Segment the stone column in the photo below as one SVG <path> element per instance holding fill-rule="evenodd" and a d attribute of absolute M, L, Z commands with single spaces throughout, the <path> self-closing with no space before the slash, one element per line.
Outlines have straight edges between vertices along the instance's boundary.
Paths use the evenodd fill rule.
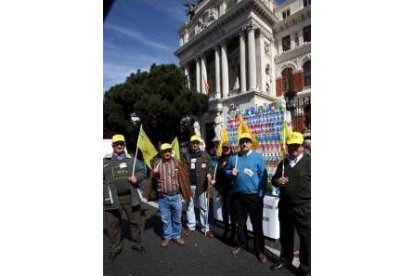
<path fill-rule="evenodd" d="M 240 49 L 240 89 L 241 93 L 247 92 L 246 91 L 246 62 L 245 43 L 245 33 L 246 32 L 242 31 L 239 33 Z"/>
<path fill-rule="evenodd" d="M 248 38 L 248 62 L 249 66 L 248 70 L 249 78 L 249 90 L 253 90 L 256 89 L 256 62 L 255 35 L 255 29 L 252 24 L 251 24 L 247 26 Z"/>
<path fill-rule="evenodd" d="M 207 78 L 206 62 L 206 58 L 204 52 L 201 57 L 201 90 L 202 94 L 208 94 L 208 92 L 206 88 Z"/>
<path fill-rule="evenodd" d="M 201 92 L 200 87 L 200 60 L 198 57 L 196 60 L 196 91 L 200 93 Z"/>
<path fill-rule="evenodd" d="M 220 99 L 221 98 L 220 79 L 220 50 L 218 45 L 215 49 L 215 86 L 215 90 L 216 92 L 215 97 L 216 99 Z"/>
<path fill-rule="evenodd" d="M 222 75 L 222 84 L 223 98 L 227 98 L 229 93 L 229 89 L 228 70 L 227 48 L 227 46 L 225 42 L 222 42 L 221 47 L 221 55 Z"/>
<path fill-rule="evenodd" d="M 258 51 L 259 55 L 259 59 L 258 63 L 259 69 L 260 89 L 263 93 L 266 93 L 266 70 L 265 72 L 266 66 L 266 59 L 267 61 L 265 54 L 264 36 L 261 32 L 259 35 L 259 47 Z"/>
<path fill-rule="evenodd" d="M 189 72 L 189 67 L 187 63 L 185 66 L 184 64 L 184 73 L 186 77 L 187 81 L 187 87 L 190 88 L 191 88 Z"/>

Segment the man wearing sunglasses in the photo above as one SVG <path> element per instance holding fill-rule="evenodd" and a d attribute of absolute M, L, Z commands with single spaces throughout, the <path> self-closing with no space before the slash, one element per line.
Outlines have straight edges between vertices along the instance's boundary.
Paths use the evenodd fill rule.
<path fill-rule="evenodd" d="M 300 275 L 310 275 L 311 271 L 311 173 L 311 158 L 309 154 L 304 153 L 304 139 L 302 134 L 298 132 L 293 132 L 288 134 L 286 142 L 288 151 L 288 155 L 278 166 L 275 174 L 272 178 L 272 184 L 277 187 L 280 187 L 280 198 L 278 206 L 279 211 L 280 233 L 281 252 L 280 259 L 272 266 L 272 270 L 276 270 L 285 266 L 292 270 L 293 251 L 294 243 L 294 228 L 296 228 L 300 241 L 299 257 L 300 263 L 299 269 Z"/>
<path fill-rule="evenodd" d="M 242 133 L 239 138 L 239 142 L 240 152 L 236 155 L 231 156 L 225 169 L 226 176 L 232 179 L 234 184 L 234 190 L 233 197 L 238 226 L 238 240 L 237 244 L 231 252 L 235 255 L 239 253 L 242 247 L 247 248 L 248 242 L 248 236 L 246 223 L 248 214 L 252 224 L 254 236 L 254 246 L 255 252 L 260 262 L 264 263 L 268 260 L 264 253 L 265 247 L 263 228 L 263 198 L 266 193 L 267 179 L 267 172 L 263 158 L 260 154 L 252 150 L 252 136 L 248 133 Z"/>
<path fill-rule="evenodd" d="M 103 168 L 104 200 L 105 217 L 107 228 L 107 233 L 109 240 L 109 253 L 108 257 L 111 261 L 122 251 L 121 232 L 121 214 L 124 209 L 128 218 L 132 244 L 131 248 L 140 253 L 145 253 L 146 249 L 142 244 L 141 201 L 137 190 L 138 184 L 145 176 L 145 168 L 137 162 L 134 173 L 132 172 L 133 168 L 133 158 L 125 150 L 125 139 L 123 135 L 117 134 L 112 137 L 112 141 L 113 153 L 104 157 Z"/>

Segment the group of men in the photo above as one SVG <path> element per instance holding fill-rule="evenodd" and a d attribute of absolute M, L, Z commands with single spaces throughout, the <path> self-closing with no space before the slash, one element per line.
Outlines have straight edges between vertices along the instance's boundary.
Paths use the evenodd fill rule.
<path fill-rule="evenodd" d="M 239 151 L 233 155 L 231 143 L 225 142 L 222 146 L 222 153 L 215 168 L 211 165 L 211 159 L 208 153 L 200 150 L 200 137 L 194 134 L 190 139 L 190 149 L 180 158 L 173 158 L 171 144 L 165 143 L 160 146 L 160 158 L 153 159 L 149 179 L 147 196 L 148 200 L 157 200 L 162 223 L 163 232 L 161 242 L 161 247 L 167 247 L 171 240 L 180 245 L 185 245 L 184 236 L 188 236 L 196 230 L 197 222 L 194 207 L 199 209 L 199 224 L 201 232 L 207 237 L 213 238 L 215 234 L 210 230 L 208 217 L 209 205 L 208 191 L 214 185 L 222 198 L 223 206 L 224 236 L 231 232 L 232 240 L 237 233 L 237 238 L 231 251 L 235 255 L 248 245 L 247 219 L 249 215 L 253 228 L 254 250 L 259 261 L 263 263 L 267 261 L 263 228 L 263 199 L 266 193 L 268 177 L 264 160 L 261 155 L 252 149 L 252 136 L 248 133 L 242 133 L 239 138 Z M 287 147 L 288 153 L 285 159 L 279 163 L 275 174 L 272 178 L 272 185 L 280 188 L 279 212 L 281 256 L 270 268 L 276 270 L 285 267 L 293 269 L 292 265 L 294 246 L 294 228 L 297 232 L 300 240 L 300 263 L 299 272 L 303 275 L 310 275 L 310 250 L 311 186 L 310 155 L 304 152 L 304 144 L 303 135 L 297 132 L 291 132 L 287 138 Z M 122 135 L 115 135 L 112 140 L 114 153 L 104 159 L 104 202 L 108 236 L 110 241 L 110 257 L 115 258 L 122 248 L 120 237 L 120 216 L 122 209 L 126 210 L 131 231 L 132 249 L 144 254 L 146 250 L 141 241 L 141 230 L 138 222 L 140 218 L 140 197 L 137 191 L 137 183 L 145 177 L 141 166 L 132 167 L 132 158 L 124 152 L 125 140 Z M 181 215 L 184 201 L 186 210 L 187 224 L 183 231 Z"/>

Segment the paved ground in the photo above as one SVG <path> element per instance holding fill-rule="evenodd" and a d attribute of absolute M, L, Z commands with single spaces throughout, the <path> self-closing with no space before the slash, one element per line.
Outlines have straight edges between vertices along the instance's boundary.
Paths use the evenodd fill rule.
<path fill-rule="evenodd" d="M 172 242 L 165 248 L 160 247 L 161 225 L 161 221 L 156 208 L 145 204 L 146 213 L 144 219 L 145 223 L 143 236 L 144 244 L 149 252 L 145 254 L 141 254 L 130 249 L 130 242 L 128 239 L 128 231 L 124 231 L 123 236 L 124 249 L 118 257 L 112 261 L 107 261 L 107 238 L 104 234 L 104 265 L 103 270 L 105 276 L 168 275 L 201 275 L 256 275 L 275 275 L 286 276 L 294 274 L 285 269 L 274 272 L 269 269 L 276 254 L 279 254 L 279 248 L 278 244 L 275 240 L 267 239 L 266 243 L 268 262 L 264 264 L 260 263 L 252 252 L 242 251 L 239 255 L 235 256 L 230 253 L 231 249 L 231 245 L 224 241 L 218 238 L 206 238 L 201 232 L 197 231 L 189 237 L 185 237 L 185 246 L 180 246 Z M 222 232 L 221 222 L 217 222 L 216 225 L 212 225 L 212 230 L 219 236 Z M 253 247 L 251 237 L 249 240 L 249 246 Z"/>

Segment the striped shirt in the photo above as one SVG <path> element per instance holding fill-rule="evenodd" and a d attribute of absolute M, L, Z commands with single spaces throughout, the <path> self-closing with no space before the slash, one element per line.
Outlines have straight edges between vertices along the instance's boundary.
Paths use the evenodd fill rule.
<path fill-rule="evenodd" d="M 179 191 L 178 174 L 178 168 L 172 158 L 170 160 L 166 161 L 161 161 L 158 168 L 159 172 L 159 178 L 157 191 L 163 193 L 174 193 Z"/>

